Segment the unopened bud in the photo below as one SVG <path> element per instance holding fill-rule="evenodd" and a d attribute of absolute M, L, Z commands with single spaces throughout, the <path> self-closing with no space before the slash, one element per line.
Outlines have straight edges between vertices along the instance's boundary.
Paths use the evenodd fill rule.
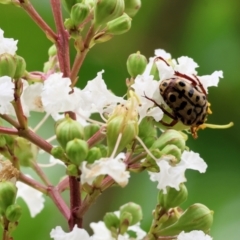
<path fill-rule="evenodd" d="M 61 146 L 65 149 L 68 142 L 76 138 L 79 139 L 84 139 L 84 130 L 82 125 L 78 122 L 72 119 L 67 115 L 63 120 L 60 120 L 60 122 L 57 122 L 55 129 L 57 139 Z"/>
<path fill-rule="evenodd" d="M 106 34 L 115 35 L 120 35 L 128 31 L 131 27 L 131 19 L 125 12 L 123 15 L 113 20 L 108 22 L 106 28 Z"/>
<path fill-rule="evenodd" d="M 158 69 L 155 62 L 154 61 L 151 69 L 150 74 L 151 75 L 154 77 L 154 80 L 160 80 L 159 73 Z"/>
<path fill-rule="evenodd" d="M 91 138 L 100 128 L 99 125 L 95 124 L 90 124 L 84 127 L 84 139 L 87 140 Z"/>
<path fill-rule="evenodd" d="M 89 151 L 87 157 L 86 156 L 86 161 L 90 164 L 94 163 L 95 161 L 100 159 L 101 158 L 102 158 L 101 150 L 97 147 L 92 147 Z"/>
<path fill-rule="evenodd" d="M 104 158 L 107 157 L 108 150 L 107 146 L 103 145 L 104 144 L 99 144 L 98 147 L 100 149 L 102 157 Z"/>
<path fill-rule="evenodd" d="M 66 10 L 70 13 L 71 9 L 73 6 L 74 5 L 77 3 L 80 3 L 84 1 L 82 0 L 61 0 L 63 5 Z"/>
<path fill-rule="evenodd" d="M 133 54 L 132 54 L 128 57 L 127 62 L 127 67 L 128 73 L 129 73 L 131 77 L 135 78 L 137 75 L 141 75 L 144 71 L 147 65 L 147 61 L 146 57 L 138 52 Z"/>
<path fill-rule="evenodd" d="M 20 206 L 17 204 L 12 204 L 14 205 L 10 205 L 6 210 L 6 214 L 5 212 L 6 218 L 9 220 L 7 221 L 14 222 L 15 222 L 19 220 L 22 214 L 22 210 Z"/>
<path fill-rule="evenodd" d="M 131 214 L 132 218 L 131 222 L 128 224 L 131 225 L 129 226 L 134 225 L 142 220 L 143 214 L 142 216 L 142 211 L 141 206 L 132 202 L 126 204 L 122 206 L 121 205 L 120 212 L 120 218 L 121 220 L 121 216 L 125 213 L 126 213 L 126 212 Z"/>
<path fill-rule="evenodd" d="M 54 146 L 51 150 L 51 153 L 53 156 L 55 158 L 63 161 L 66 162 L 68 161 L 64 150 L 62 147 L 58 146 L 55 147 Z"/>
<path fill-rule="evenodd" d="M 3 76 L 8 76 L 12 78 L 14 77 L 16 69 L 16 62 L 15 57 L 10 54 L 6 53 L 0 55 L 0 77 Z"/>
<path fill-rule="evenodd" d="M 125 12 L 131 17 L 135 16 L 136 14 L 139 10 L 141 6 L 141 0 L 125 0 Z"/>
<path fill-rule="evenodd" d="M 171 144 L 166 146 L 161 150 L 162 155 L 170 155 L 174 156 L 177 160 L 177 162 L 175 163 L 177 163 L 181 160 L 181 156 L 182 154 L 181 149 L 180 149 L 175 145 Z"/>
<path fill-rule="evenodd" d="M 112 212 L 108 212 L 110 213 L 106 213 L 103 219 L 104 222 L 107 228 L 111 231 L 115 229 L 118 229 L 119 227 L 120 221 L 118 217 Z"/>
<path fill-rule="evenodd" d="M 80 165 L 80 163 L 86 159 L 88 152 L 88 145 L 86 141 L 79 139 L 75 138 L 67 143 L 66 148 L 66 153 L 69 158 L 71 162 L 72 163 L 78 166 Z"/>
<path fill-rule="evenodd" d="M 119 231 L 121 235 L 122 235 L 127 232 L 128 228 L 131 224 L 132 220 L 132 216 L 131 213 L 127 212 L 122 212 L 124 213 L 120 214 L 120 222 Z"/>
<path fill-rule="evenodd" d="M 105 24 L 110 21 L 122 15 L 125 7 L 124 0 L 97 0 L 95 8 L 94 16 L 94 20 L 95 24 L 96 27 L 100 25 Z"/>
<path fill-rule="evenodd" d="M 57 54 L 57 49 L 55 44 L 54 44 L 49 48 L 48 53 L 49 57 L 53 57 L 54 56 Z"/>
<path fill-rule="evenodd" d="M 79 171 L 78 167 L 74 164 L 71 164 L 67 166 L 66 173 L 67 175 L 72 176 L 78 177 L 79 175 Z"/>
<path fill-rule="evenodd" d="M 18 79 L 22 77 L 25 73 L 26 69 L 26 63 L 24 59 L 25 58 L 21 58 L 23 57 L 17 55 L 16 57 L 15 55 L 16 65 L 16 70 L 13 78 Z"/>
<path fill-rule="evenodd" d="M 90 11 L 90 10 L 89 6 L 83 3 L 78 3 L 74 5 L 71 10 L 70 17 L 72 20 L 75 26 L 77 26 L 83 22 L 86 18 L 88 15 Z"/>
<path fill-rule="evenodd" d="M 6 210 L 10 205 L 14 204 L 16 196 L 17 190 L 16 186 L 11 182 L 9 181 L 3 181 L 1 182 L 0 183 L 0 212 L 3 216 L 4 215 Z"/>
<path fill-rule="evenodd" d="M 158 197 L 158 202 L 162 208 L 163 208 L 166 210 L 176 207 L 180 205 L 185 201 L 186 201 L 188 194 L 187 189 L 183 183 L 179 185 L 179 190 L 174 189 L 176 188 L 167 187 L 167 192 L 165 195 L 162 190 L 159 192 Z"/>

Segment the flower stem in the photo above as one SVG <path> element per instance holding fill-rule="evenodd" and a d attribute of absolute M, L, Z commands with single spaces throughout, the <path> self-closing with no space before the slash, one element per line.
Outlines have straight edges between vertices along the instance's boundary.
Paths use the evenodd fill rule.
<path fill-rule="evenodd" d="M 49 186 L 50 185 L 52 185 L 46 175 L 35 161 L 32 162 L 32 167 L 34 170 L 42 180 L 45 184 Z"/>
<path fill-rule="evenodd" d="M 9 123 L 13 126 L 18 129 L 19 127 L 20 129 L 19 123 L 14 120 L 14 119 L 9 116 L 5 114 L 0 114 L 0 117 L 5 120 L 5 121 Z"/>
<path fill-rule="evenodd" d="M 57 35 L 56 44 L 58 57 L 60 68 L 63 73 L 64 78 L 65 77 L 69 77 L 70 73 L 70 66 L 69 47 L 69 35 L 67 31 L 64 26 L 63 21 L 61 10 L 61 5 L 60 0 L 51 0 L 51 5 L 57 31 Z"/>
<path fill-rule="evenodd" d="M 61 192 L 65 191 L 65 188 L 66 190 L 69 186 L 69 178 L 67 177 L 66 176 L 63 180 L 58 183 L 57 188 L 59 192 Z"/>
<path fill-rule="evenodd" d="M 20 5 L 29 15 L 34 21 L 43 31 L 46 35 L 48 39 L 49 39 L 53 42 L 55 42 L 57 40 L 57 36 L 44 20 L 42 18 L 35 9 L 30 2 L 31 1 L 19 1 Z"/>
<path fill-rule="evenodd" d="M 101 141 L 106 137 L 105 130 L 106 130 L 106 126 L 104 126 L 100 128 L 92 137 L 87 140 L 87 142 L 90 149 L 92 147 Z"/>
<path fill-rule="evenodd" d="M 13 135 L 18 135 L 18 131 L 15 129 L 10 128 L 6 127 L 0 127 L 0 133 L 4 134 Z"/>

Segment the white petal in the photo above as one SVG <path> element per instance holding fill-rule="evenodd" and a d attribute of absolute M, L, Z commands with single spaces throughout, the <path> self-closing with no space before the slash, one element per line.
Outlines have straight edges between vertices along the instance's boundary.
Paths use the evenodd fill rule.
<path fill-rule="evenodd" d="M 159 122 L 162 118 L 163 116 L 163 112 L 159 107 L 155 107 L 151 109 L 147 112 L 147 116 L 152 116 L 155 120 L 155 121 Z"/>
<path fill-rule="evenodd" d="M 92 236 L 94 240 L 113 240 L 115 239 L 111 236 L 111 232 L 107 229 L 105 224 L 103 223 L 105 222 L 100 221 L 96 223 L 90 223 L 90 227 L 91 227 L 94 233 Z"/>
<path fill-rule="evenodd" d="M 4 33 L 2 29 L 0 29 L 0 54 L 9 53 L 7 54 L 15 55 L 15 54 L 17 50 L 17 43 L 18 41 L 11 38 L 5 38 L 3 37 L 3 33 Z"/>
<path fill-rule="evenodd" d="M 179 72 L 183 74 L 190 75 L 195 74 L 196 76 L 197 72 L 197 71 L 194 69 L 198 67 L 198 65 L 193 59 L 186 56 L 182 56 L 177 59 L 178 63 L 178 64 L 174 66 L 174 70 Z"/>
<path fill-rule="evenodd" d="M 50 237 L 54 239 L 55 240 L 80 240 L 80 239 L 84 240 L 88 240 L 92 239 L 89 235 L 85 229 L 79 228 L 75 225 L 71 232 L 68 233 L 64 232 L 60 226 L 58 226 L 54 229 L 52 229 L 50 233 Z"/>
<path fill-rule="evenodd" d="M 171 54 L 166 52 L 165 50 L 161 49 L 156 49 L 155 52 L 154 52 L 157 57 L 161 57 L 167 60 L 171 59 Z"/>
<path fill-rule="evenodd" d="M 158 60 L 160 61 L 156 61 L 156 65 L 158 69 L 160 78 L 160 81 L 174 77 L 175 72 L 174 71 L 172 67 L 172 66 L 167 65 L 164 61 Z"/>
<path fill-rule="evenodd" d="M 183 231 L 178 235 L 177 240 L 194 240 L 192 239 L 197 240 L 212 240 L 212 237 L 211 237 L 203 232 L 204 231 L 194 230 L 193 231 L 186 233 Z"/>
<path fill-rule="evenodd" d="M 45 200 L 42 193 L 27 185 L 19 181 L 16 183 L 17 189 L 18 187 L 17 198 L 20 197 L 25 201 L 30 211 L 30 213 L 31 217 L 35 217 L 37 214 L 41 212 L 44 207 L 44 202 Z M 29 177 L 31 176 L 25 175 Z"/>
<path fill-rule="evenodd" d="M 81 182 L 83 183 L 87 182 L 88 184 L 92 184 L 92 183 L 97 176 L 104 175 L 106 174 L 112 177 L 120 186 L 124 187 L 128 183 L 128 179 L 130 175 L 128 171 L 126 171 L 126 166 L 123 162 L 122 160 L 125 156 L 125 154 L 121 153 L 119 155 L 114 158 L 102 158 L 96 161 L 92 164 L 88 164 L 84 161 L 81 166 L 81 172 L 82 170 L 81 178 Z"/>
<path fill-rule="evenodd" d="M 134 225 L 129 227 L 128 230 L 130 230 L 136 233 L 136 240 L 141 240 L 146 236 L 146 232 L 145 231 L 141 229 L 140 224 L 141 223 L 138 223 Z"/>

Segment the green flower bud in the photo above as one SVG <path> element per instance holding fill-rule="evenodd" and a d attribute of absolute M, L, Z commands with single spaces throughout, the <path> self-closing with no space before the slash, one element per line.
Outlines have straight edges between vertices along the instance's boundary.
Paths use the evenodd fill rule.
<path fill-rule="evenodd" d="M 49 57 L 53 57 L 53 56 L 57 55 L 57 49 L 55 44 L 54 44 L 49 48 L 48 53 Z"/>
<path fill-rule="evenodd" d="M 26 63 L 24 59 L 24 58 L 21 57 L 17 55 L 16 57 L 15 55 L 16 65 L 16 70 L 13 78 L 18 79 L 22 77 L 25 73 L 26 69 Z"/>
<path fill-rule="evenodd" d="M 194 204 L 191 206 L 186 210 L 185 210 L 178 220 L 178 221 L 174 223 L 174 224 L 159 231 L 156 233 L 162 236 L 168 236 L 177 235 L 182 231 L 189 232 L 193 230 L 201 230 L 204 232 L 208 232 L 212 224 L 213 220 L 213 211 L 209 210 L 205 205 L 199 204 Z"/>
<path fill-rule="evenodd" d="M 70 18 L 66 19 L 65 18 L 64 24 L 65 28 L 70 32 L 72 32 L 75 27 L 73 20 Z"/>
<path fill-rule="evenodd" d="M 139 10 L 141 6 L 141 0 L 125 0 L 125 12 L 131 17 L 135 16 L 136 14 Z"/>
<path fill-rule="evenodd" d="M 57 123 L 55 127 L 55 131 L 57 139 L 61 146 L 65 149 L 68 142 L 76 138 L 79 139 L 84 139 L 84 130 L 82 125 L 78 122 L 72 119 L 67 115 L 64 119 Z"/>
<path fill-rule="evenodd" d="M 113 35 L 107 34 L 104 33 L 106 32 L 100 32 L 98 33 L 97 33 L 91 41 L 90 44 L 90 48 L 92 47 L 97 43 L 103 43 L 112 39 Z"/>
<path fill-rule="evenodd" d="M 153 62 L 152 68 L 150 72 L 150 76 L 151 74 L 154 78 L 154 80 L 160 80 L 159 73 L 159 71 L 158 70 L 155 62 Z"/>
<path fill-rule="evenodd" d="M 179 190 L 174 189 L 176 188 L 167 187 L 167 192 L 165 195 L 162 190 L 159 192 L 158 197 L 158 202 L 162 208 L 163 208 L 166 210 L 176 207 L 180 205 L 185 201 L 186 201 L 188 194 L 187 189 L 183 183 L 179 185 Z"/>
<path fill-rule="evenodd" d="M 79 175 L 79 171 L 78 167 L 74 164 L 71 164 L 67 166 L 66 173 L 68 176 L 73 176 L 78 177 Z"/>
<path fill-rule="evenodd" d="M 107 146 L 103 145 L 104 144 L 99 144 L 98 147 L 100 149 L 102 157 L 104 158 L 107 157 L 108 151 L 108 150 Z"/>
<path fill-rule="evenodd" d="M 132 202 L 131 202 L 129 203 L 128 203 L 120 207 L 120 219 L 121 221 L 121 217 L 125 212 L 126 214 L 126 212 L 131 214 L 132 218 L 131 222 L 128 224 L 131 225 L 129 226 L 134 225 L 140 221 L 141 221 L 143 216 L 141 206 Z"/>
<path fill-rule="evenodd" d="M 175 145 L 171 144 L 166 146 L 161 150 L 162 155 L 171 155 L 175 157 L 176 157 L 178 163 L 181 159 L 181 155 L 182 155 L 181 149 L 180 149 Z"/>
<path fill-rule="evenodd" d="M 89 6 L 83 3 L 78 3 L 74 5 L 71 10 L 70 17 L 73 22 L 75 26 L 77 26 L 83 22 L 89 14 L 90 10 Z"/>
<path fill-rule="evenodd" d="M 170 144 L 177 146 L 182 152 L 185 148 L 185 140 L 182 134 L 176 130 L 170 129 L 168 130 L 167 130 L 163 133 L 161 135 L 155 142 L 151 147 L 151 149 L 159 149 L 161 150 L 166 146 Z"/>
<path fill-rule="evenodd" d="M 170 209 L 167 213 L 167 219 L 165 219 L 165 221 L 161 223 L 160 228 L 161 226 L 161 229 L 165 228 L 173 224 L 178 221 L 178 220 L 180 217 L 182 213 L 183 212 L 179 209 L 181 208 L 174 208 Z M 162 217 L 161 218 L 162 220 Z"/>
<path fill-rule="evenodd" d="M 99 125 L 95 124 L 90 124 L 84 127 L 84 137 L 86 138 L 84 138 L 86 141 L 92 137 L 100 128 Z"/>
<path fill-rule="evenodd" d="M 115 230 L 113 229 L 118 229 L 120 224 L 120 222 L 119 218 L 116 216 L 117 215 L 111 212 L 107 213 L 106 213 L 103 219 L 104 222 L 107 228 L 111 231 Z"/>
<path fill-rule="evenodd" d="M 82 0 L 61 0 L 63 5 L 66 10 L 66 11 L 70 13 L 71 9 L 73 6 L 74 5 L 77 3 L 80 3 L 84 1 Z"/>
<path fill-rule="evenodd" d="M 34 159 L 34 156 L 32 150 L 32 144 L 27 140 L 21 137 L 17 137 L 15 138 L 14 149 L 14 154 L 18 159 L 20 163 L 21 166 L 29 167 Z"/>
<path fill-rule="evenodd" d="M 89 151 L 87 156 L 86 159 L 86 160 L 89 164 L 94 163 L 94 162 L 102 157 L 101 150 L 97 147 L 92 147 Z"/>
<path fill-rule="evenodd" d="M 95 26 L 97 27 L 100 25 L 105 24 L 110 21 L 122 15 L 125 7 L 124 0 L 97 0 L 94 13 L 94 18 Z"/>
<path fill-rule="evenodd" d="M 6 211 L 6 210 L 10 205 L 14 204 L 16 196 L 17 190 L 16 186 L 11 182 L 9 181 L 3 181 L 1 182 L 0 183 L 0 214 L 4 215 Z"/>
<path fill-rule="evenodd" d="M 128 31 L 131 27 L 131 19 L 125 12 L 123 15 L 113 20 L 108 22 L 106 28 L 106 33 L 111 35 L 120 35 Z"/>
<path fill-rule="evenodd" d="M 66 156 L 65 152 L 63 148 L 59 146 L 55 146 L 57 147 L 53 147 L 51 150 L 51 154 L 52 154 L 54 158 L 61 160 L 64 162 L 68 162 L 68 160 Z"/>
<path fill-rule="evenodd" d="M 0 135 L 0 147 L 2 147 L 6 146 L 6 140 L 4 136 L 5 135 Z"/>
<path fill-rule="evenodd" d="M 14 77 L 16 69 L 16 61 L 15 57 L 10 54 L 6 53 L 0 55 L 0 77 L 3 76 L 8 76 L 12 78 Z"/>
<path fill-rule="evenodd" d="M 159 167 L 156 162 L 155 159 L 154 159 L 149 155 L 148 154 L 145 160 L 141 165 L 141 166 L 146 168 L 148 171 L 153 172 L 158 172 L 160 171 Z M 160 150 L 156 149 L 152 149 L 151 152 L 154 157 L 158 159 L 159 158 L 163 155 L 161 153 Z"/>
<path fill-rule="evenodd" d="M 127 212 L 122 212 L 124 213 L 120 214 L 120 222 L 119 231 L 121 235 L 122 233 L 122 235 L 127 232 L 128 228 L 131 224 L 132 220 L 133 217 L 132 217 L 131 213 Z"/>
<path fill-rule="evenodd" d="M 0 0 L 0 4 L 11 4 L 12 2 L 12 0 Z"/>
<path fill-rule="evenodd" d="M 83 140 L 75 138 L 67 143 L 66 148 L 66 153 L 69 158 L 71 162 L 72 163 L 78 166 L 79 166 L 81 162 L 85 160 L 88 154 L 88 150 L 89 151 L 87 142 Z"/>
<path fill-rule="evenodd" d="M 128 57 L 127 62 L 127 67 L 128 73 L 129 73 L 131 77 L 135 78 L 137 75 L 141 75 L 144 71 L 147 65 L 147 60 L 145 56 L 140 54 L 140 52 L 138 52 L 133 54 L 132 54 Z"/>
<path fill-rule="evenodd" d="M 17 204 L 12 204 L 14 205 L 10 205 L 6 210 L 6 214 L 5 212 L 6 218 L 9 220 L 7 221 L 14 222 L 15 222 L 19 220 L 22 214 L 22 210 L 20 206 Z"/>

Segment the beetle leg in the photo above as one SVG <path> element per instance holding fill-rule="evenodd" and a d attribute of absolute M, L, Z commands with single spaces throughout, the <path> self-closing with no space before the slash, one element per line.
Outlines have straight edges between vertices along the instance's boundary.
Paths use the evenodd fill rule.
<path fill-rule="evenodd" d="M 144 92 L 144 96 L 142 96 L 151 101 L 165 113 L 163 114 L 165 114 L 169 117 L 175 120 L 177 120 L 177 117 L 174 115 L 170 113 L 161 106 L 154 100 L 146 96 Z"/>
<path fill-rule="evenodd" d="M 167 123 L 161 120 L 160 123 L 165 126 L 169 127 L 173 127 L 178 121 L 177 119 L 173 119 L 170 123 Z"/>
<path fill-rule="evenodd" d="M 196 139 L 198 137 L 197 132 L 197 130 L 200 128 L 195 127 L 191 127 L 190 131 L 191 129 L 191 133 L 194 139 Z"/>

